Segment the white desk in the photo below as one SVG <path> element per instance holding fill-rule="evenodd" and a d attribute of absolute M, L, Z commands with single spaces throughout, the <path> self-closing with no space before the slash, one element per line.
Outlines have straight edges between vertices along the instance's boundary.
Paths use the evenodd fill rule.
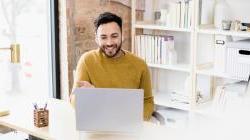
<path fill-rule="evenodd" d="M 50 112 L 49 123 L 49 127 L 45 127 L 39 128 L 35 127 L 33 123 L 33 103 L 30 98 L 26 98 L 22 96 L 16 96 L 11 98 L 7 97 L 3 102 L 2 97 L 0 103 L 10 109 L 10 114 L 7 116 L 0 117 L 0 124 L 9 127 L 26 133 L 43 139 L 59 139 L 61 135 L 63 135 L 66 139 L 71 137 L 73 138 L 77 136 L 77 132 L 73 128 L 75 127 L 74 118 L 74 111 L 72 107 L 71 109 L 71 106 L 65 102 L 59 100 L 53 99 L 49 99 L 47 100 L 48 104 L 48 108 Z M 45 100 L 42 102 L 44 103 L 47 101 Z"/>
<path fill-rule="evenodd" d="M 33 121 L 33 102 L 31 98 L 28 98 L 22 95 L 15 96 L 5 96 L 0 98 L 0 106 L 6 106 L 10 108 L 10 114 L 7 116 L 0 117 L 0 125 L 2 125 L 21 131 L 39 138 L 45 139 L 68 140 L 79 140 L 79 133 L 76 129 L 75 122 L 75 113 L 73 107 L 67 102 L 61 100 L 53 99 L 47 99 L 43 100 L 43 103 L 47 101 L 48 102 L 49 116 L 49 127 L 38 128 L 34 126 Z M 184 139 L 185 134 L 180 135 L 180 132 L 172 129 L 169 129 L 149 123 L 145 122 L 144 125 L 143 132 L 135 136 L 129 136 L 109 134 L 101 134 L 81 133 L 81 139 L 88 140 L 128 140 L 132 139 L 150 140 L 154 139 L 161 140 L 172 139 L 170 140 L 177 139 Z"/>
<path fill-rule="evenodd" d="M 43 100 L 43 103 L 47 101 L 48 102 L 49 116 L 49 127 L 38 128 L 34 126 L 33 121 L 33 103 L 36 99 L 26 97 L 23 95 L 16 95 L 12 96 L 4 95 L 4 96 L 0 94 L 0 106 L 6 106 L 10 108 L 10 115 L 6 116 L 0 117 L 0 124 L 23 132 L 34 136 L 42 139 L 57 140 L 79 140 L 79 133 L 76 129 L 75 120 L 75 113 L 73 107 L 67 102 L 61 100 L 53 99 L 47 99 Z M 138 136 L 129 136 L 109 134 L 100 134 L 82 133 L 81 136 L 82 136 L 81 140 L 168 140 L 179 140 L 188 139 L 196 140 L 201 139 L 205 140 L 218 139 L 249 139 L 250 137 L 248 132 L 250 124 L 250 121 L 244 121 L 240 123 L 239 121 L 222 122 L 218 121 L 207 122 L 205 126 L 201 124 L 199 124 L 193 128 L 185 129 L 176 129 L 159 126 L 149 123 L 144 122 L 144 127 L 142 133 L 138 134 Z"/>

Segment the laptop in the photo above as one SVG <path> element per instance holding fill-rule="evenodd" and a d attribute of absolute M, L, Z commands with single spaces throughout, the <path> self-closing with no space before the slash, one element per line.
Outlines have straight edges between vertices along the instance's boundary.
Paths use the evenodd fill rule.
<path fill-rule="evenodd" d="M 75 94 L 76 98 L 76 129 L 79 131 L 91 132 L 108 133 L 135 133 L 139 131 L 142 127 L 143 119 L 143 99 L 144 97 L 142 89 L 126 89 L 104 88 L 76 88 L 73 93 Z"/>

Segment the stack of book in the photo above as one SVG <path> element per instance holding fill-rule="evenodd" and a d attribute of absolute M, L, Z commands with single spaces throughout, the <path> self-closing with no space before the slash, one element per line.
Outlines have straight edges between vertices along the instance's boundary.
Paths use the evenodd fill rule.
<path fill-rule="evenodd" d="M 191 24 L 192 17 L 193 1 L 194 0 L 183 0 L 176 2 L 172 2 L 168 4 L 168 9 L 167 7 L 168 12 L 163 14 L 168 14 L 166 15 L 160 15 L 166 17 L 166 21 L 161 21 L 161 23 L 162 23 L 169 27 L 184 28 L 190 28 Z"/>
<path fill-rule="evenodd" d="M 137 35 L 135 38 L 135 54 L 140 57 L 144 59 L 147 63 L 158 64 L 168 64 L 169 62 L 169 58 L 168 54 L 170 49 L 174 48 L 174 37 L 172 36 L 166 36 L 148 35 Z"/>

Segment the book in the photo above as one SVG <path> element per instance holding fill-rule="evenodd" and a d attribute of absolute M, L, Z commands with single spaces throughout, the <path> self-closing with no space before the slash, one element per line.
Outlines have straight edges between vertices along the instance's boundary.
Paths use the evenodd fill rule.
<path fill-rule="evenodd" d="M 188 27 L 186 28 L 190 28 L 192 24 L 192 20 L 193 10 L 193 0 L 191 0 L 189 1 L 188 14 Z"/>
<path fill-rule="evenodd" d="M 163 37 L 162 38 L 162 46 L 161 57 L 162 55 L 161 61 L 162 59 L 161 64 L 167 64 L 167 37 L 165 36 Z"/>
<path fill-rule="evenodd" d="M 184 12 L 185 10 L 184 15 L 184 28 L 188 28 L 188 13 L 189 15 L 188 11 L 189 5 L 189 1 L 185 1 L 185 7 Z"/>
<path fill-rule="evenodd" d="M 180 1 L 176 3 L 177 7 L 176 5 L 176 27 L 180 28 L 178 27 L 182 26 L 180 25 L 181 19 L 180 20 L 181 16 L 181 2 Z"/>
<path fill-rule="evenodd" d="M 181 15 L 180 20 L 181 18 L 180 22 L 181 26 L 180 24 L 180 28 L 184 28 L 185 23 L 184 25 L 185 21 L 185 5 L 186 7 L 185 2 L 186 1 L 182 0 L 181 3 L 181 13 L 180 11 Z"/>

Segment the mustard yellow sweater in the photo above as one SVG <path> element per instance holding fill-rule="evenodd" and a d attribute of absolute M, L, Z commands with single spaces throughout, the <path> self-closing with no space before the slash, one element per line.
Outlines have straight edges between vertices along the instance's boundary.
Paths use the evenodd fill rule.
<path fill-rule="evenodd" d="M 126 54 L 118 58 L 109 58 L 104 55 L 100 50 L 101 49 L 96 49 L 83 54 L 78 62 L 76 70 L 76 74 L 73 88 L 78 87 L 77 82 L 80 81 L 88 81 L 93 85 L 98 88 L 127 88 L 140 89 L 144 89 L 144 120 L 149 120 L 152 114 L 154 107 L 154 105 L 152 93 L 150 76 L 148 68 L 145 62 L 128 51 L 124 51 Z"/>

